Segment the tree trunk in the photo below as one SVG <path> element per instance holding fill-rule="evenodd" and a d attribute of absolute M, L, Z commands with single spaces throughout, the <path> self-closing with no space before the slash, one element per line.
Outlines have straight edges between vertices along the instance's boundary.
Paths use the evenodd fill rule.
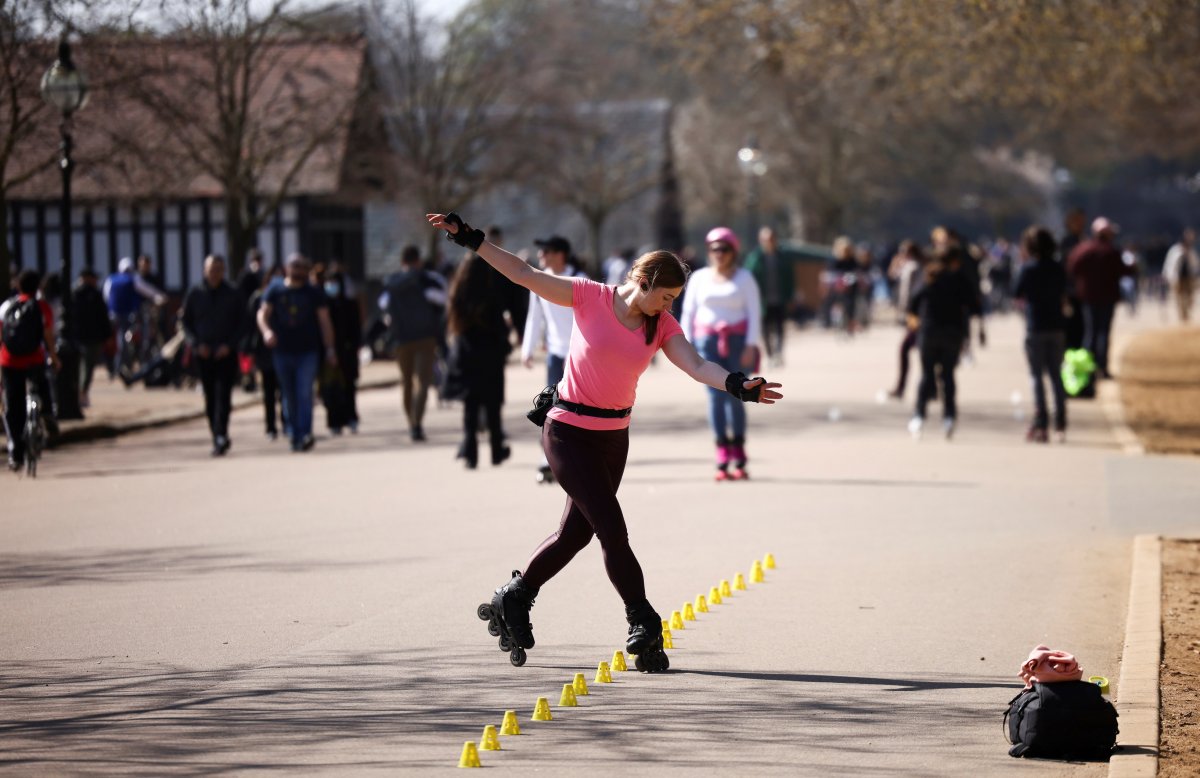
<path fill-rule="evenodd" d="M 587 216 L 589 239 L 589 246 L 592 255 L 591 262 L 591 267 L 584 267 L 585 272 L 590 276 L 596 277 L 603 263 L 602 246 L 602 230 L 607 215 L 603 213 L 594 213 Z"/>
<path fill-rule="evenodd" d="M 227 266 L 229 270 L 228 277 L 235 283 L 242 271 L 245 259 L 249 251 L 257 242 L 257 226 L 249 224 L 247 202 L 235 194 L 230 194 L 225 200 Z M 276 258 L 277 263 L 284 258 Z"/>

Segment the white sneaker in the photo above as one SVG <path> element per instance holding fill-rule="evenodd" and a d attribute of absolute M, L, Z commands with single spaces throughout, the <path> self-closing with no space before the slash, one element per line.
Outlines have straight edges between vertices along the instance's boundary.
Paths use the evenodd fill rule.
<path fill-rule="evenodd" d="M 943 428 L 945 437 L 948 441 L 952 438 L 956 425 L 955 419 L 951 418 L 943 419 Z"/>
<path fill-rule="evenodd" d="M 914 416 L 907 425 L 907 428 L 914 440 L 920 440 L 922 435 L 923 421 L 921 417 Z"/>

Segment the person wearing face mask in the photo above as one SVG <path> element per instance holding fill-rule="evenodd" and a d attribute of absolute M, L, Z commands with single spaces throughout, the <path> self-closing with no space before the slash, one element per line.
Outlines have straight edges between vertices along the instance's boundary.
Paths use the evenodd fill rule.
<path fill-rule="evenodd" d="M 762 325 L 760 290 L 751 272 L 738 264 L 740 244 L 734 232 L 726 227 L 716 227 L 707 234 L 709 265 L 691 274 L 685 298 L 681 323 L 684 334 L 704 358 L 731 371 L 742 370 L 753 371 L 758 365 Z M 746 413 L 744 405 L 725 391 L 709 387 L 708 417 L 716 440 L 716 481 L 748 479 L 745 445 L 746 429 Z"/>
<path fill-rule="evenodd" d="M 525 663 L 525 650 L 535 646 L 529 614 L 538 590 L 555 576 L 595 537 L 599 539 L 609 579 L 624 602 L 628 631 L 626 650 L 635 656 L 637 670 L 651 672 L 667 670 L 669 663 L 663 648 L 661 618 L 648 601 L 644 573 L 630 545 L 625 518 L 616 494 L 625 468 L 629 442 L 628 431 L 639 379 L 658 350 L 697 382 L 728 391 L 740 400 L 771 403 L 782 397 L 779 384 L 729 371 L 701 357 L 687 339 L 669 310 L 687 282 L 687 267 L 679 257 L 668 251 L 649 251 L 633 263 L 624 283 L 615 287 L 538 270 L 489 242 L 456 214 L 426 214 L 430 226 L 447 232 L 450 240 L 473 251 L 510 280 L 553 304 L 572 308 L 575 320 L 561 383 L 539 395 L 543 445 L 553 474 L 568 496 L 558 529 L 537 546 L 523 572 L 518 570 L 477 613 L 517 667 Z"/>
<path fill-rule="evenodd" d="M 191 289 L 185 298 L 181 319 L 183 329 L 195 355 L 205 398 L 205 410 L 213 440 L 212 456 L 224 456 L 230 448 L 228 425 L 231 408 L 231 394 L 238 377 L 237 344 L 242 332 L 244 307 L 236 289 L 225 281 L 226 266 L 223 257 L 214 254 L 207 257 L 204 264 L 204 277 L 201 283 Z"/>
<path fill-rule="evenodd" d="M 314 444 L 312 429 L 314 383 L 323 353 L 326 366 L 337 366 L 337 356 L 328 303 L 324 290 L 309 283 L 310 262 L 302 255 L 293 253 L 287 260 L 285 282 L 268 286 L 257 314 L 257 321 L 265 345 L 273 351 L 273 359 L 280 384 L 285 421 L 294 453 L 310 451 Z"/>
<path fill-rule="evenodd" d="M 334 338 L 337 366 L 330 369 L 322 393 L 322 401 L 326 408 L 328 427 L 333 435 L 340 435 L 345 427 L 353 433 L 357 432 L 359 422 L 356 399 L 359 374 L 358 351 L 362 341 L 362 318 L 358 301 L 347 293 L 347 277 L 335 263 L 328 271 L 323 272 L 323 288 L 329 301 L 329 309 Z"/>

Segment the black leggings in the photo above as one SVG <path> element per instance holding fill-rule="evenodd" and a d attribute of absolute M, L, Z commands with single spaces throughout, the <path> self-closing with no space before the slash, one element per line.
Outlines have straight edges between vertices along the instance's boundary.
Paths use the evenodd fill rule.
<path fill-rule="evenodd" d="M 611 582 L 626 604 L 633 604 L 645 599 L 645 584 L 642 570 L 630 546 L 626 524 L 616 494 L 622 478 L 628 451 L 628 430 L 595 431 L 552 420 L 547 420 L 543 429 L 543 445 L 553 474 L 568 496 L 559 529 L 539 545 L 527 564 L 523 577 L 531 586 L 540 587 L 557 574 L 596 536 L 601 544 L 605 567 Z"/>

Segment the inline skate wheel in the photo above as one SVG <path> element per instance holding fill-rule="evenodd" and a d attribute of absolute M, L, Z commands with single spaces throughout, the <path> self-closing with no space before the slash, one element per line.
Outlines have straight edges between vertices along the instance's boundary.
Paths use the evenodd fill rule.
<path fill-rule="evenodd" d="M 509 651 L 514 649 L 512 642 L 507 635 L 500 635 L 498 641 L 500 650 L 505 651 Z"/>
<path fill-rule="evenodd" d="M 513 666 L 520 667 L 526 663 L 527 657 L 525 649 L 517 647 L 510 651 L 510 661 Z"/>
<path fill-rule="evenodd" d="M 492 620 L 493 614 L 491 606 L 487 603 L 483 603 L 478 606 L 477 613 L 478 618 L 485 621 Z"/>
<path fill-rule="evenodd" d="M 490 635 L 494 637 L 499 637 L 502 632 L 499 625 L 495 621 L 491 621 L 488 626 L 488 630 Z"/>
<path fill-rule="evenodd" d="M 635 656 L 635 669 L 640 672 L 654 673 L 666 671 L 669 667 L 669 660 L 668 655 L 662 650 L 641 655 Z"/>

